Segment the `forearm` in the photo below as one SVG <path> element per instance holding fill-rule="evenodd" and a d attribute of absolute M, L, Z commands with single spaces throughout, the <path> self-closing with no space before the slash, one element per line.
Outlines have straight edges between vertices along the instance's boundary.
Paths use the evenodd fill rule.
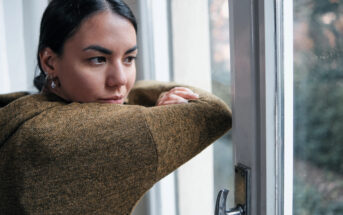
<path fill-rule="evenodd" d="M 175 83 L 170 83 L 154 81 L 138 81 L 132 89 L 128 97 L 129 104 L 136 105 L 140 105 L 148 107 L 155 106 L 156 103 L 161 93 L 166 92 L 177 86 L 182 86 L 182 85 Z"/>
<path fill-rule="evenodd" d="M 191 101 L 187 104 L 168 105 L 149 108 L 145 109 L 145 113 L 146 119 L 156 145 L 158 154 L 158 179 L 163 177 L 193 157 L 222 135 L 231 127 L 231 111 L 224 102 L 207 92 L 202 90 L 193 88 L 200 96 L 199 100 Z"/>

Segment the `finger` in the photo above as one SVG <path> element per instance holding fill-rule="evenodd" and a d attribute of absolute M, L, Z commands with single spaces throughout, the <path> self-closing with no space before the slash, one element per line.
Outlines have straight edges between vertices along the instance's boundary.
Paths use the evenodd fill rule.
<path fill-rule="evenodd" d="M 189 102 L 186 100 L 169 100 L 164 102 L 160 104 L 158 105 L 160 106 L 165 105 L 180 104 L 184 104 Z"/>
<path fill-rule="evenodd" d="M 193 93 L 193 91 L 188 88 L 184 87 L 176 87 L 172 88 L 169 92 L 180 91 L 186 91 L 190 93 Z"/>
<path fill-rule="evenodd" d="M 171 91 L 167 92 L 166 96 L 169 96 L 173 94 L 177 95 L 186 99 L 198 99 L 199 97 L 199 95 L 195 93 L 194 94 L 191 90 L 185 91 L 181 89 L 180 90 L 174 89 Z"/>
<path fill-rule="evenodd" d="M 195 93 L 191 90 L 189 88 L 183 87 L 175 87 L 170 90 L 161 94 L 159 97 L 159 98 L 156 103 L 158 105 L 169 99 L 170 97 L 174 98 L 174 96 L 170 96 L 174 94 L 186 99 L 191 100 L 195 100 L 199 98 L 199 95 Z"/>
<path fill-rule="evenodd" d="M 169 92 L 164 93 L 160 98 L 158 104 L 161 103 L 162 103 L 167 100 L 174 99 L 179 99 L 179 96 L 176 95 L 169 91 Z"/>
<path fill-rule="evenodd" d="M 180 103 L 188 103 L 188 100 L 185 99 L 177 95 L 173 94 L 170 94 L 167 96 L 162 100 L 158 103 L 158 105 L 165 104 L 169 104 L 173 103 L 177 104 Z"/>
<path fill-rule="evenodd" d="M 195 93 L 186 91 L 175 90 L 173 93 L 174 93 L 174 94 L 186 99 L 198 99 L 199 97 L 199 95 Z"/>
<path fill-rule="evenodd" d="M 175 99 L 177 98 L 172 98 L 172 96 L 166 93 L 166 94 L 161 97 L 160 98 L 157 102 L 157 106 L 161 105 L 162 104 L 166 101 L 174 99 Z"/>
<path fill-rule="evenodd" d="M 178 95 L 173 93 L 171 93 L 165 96 L 167 97 L 165 101 L 170 100 L 187 100 L 181 96 Z"/>
<path fill-rule="evenodd" d="M 158 105 L 166 99 L 166 96 L 167 92 L 163 92 L 165 93 L 161 93 L 156 103 Z"/>

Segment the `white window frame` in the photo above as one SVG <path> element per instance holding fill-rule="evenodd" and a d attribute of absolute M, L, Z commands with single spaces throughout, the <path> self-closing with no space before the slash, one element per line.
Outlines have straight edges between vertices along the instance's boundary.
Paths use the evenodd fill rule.
<path fill-rule="evenodd" d="M 232 64 L 234 97 L 233 102 L 233 137 L 235 162 L 244 164 L 251 168 L 251 205 L 250 209 L 251 215 L 271 215 L 292 214 L 292 204 L 293 190 L 292 185 L 293 173 L 293 56 L 292 1 L 274 0 L 257 1 L 253 0 L 230 0 L 229 6 L 230 10 L 231 56 Z"/>
<path fill-rule="evenodd" d="M 277 39 L 281 42 L 281 40 L 284 47 L 280 48 L 282 53 L 280 61 L 283 61 L 280 72 L 283 76 L 283 82 L 284 108 L 283 117 L 284 115 L 283 139 L 284 141 L 282 155 L 283 153 L 283 188 L 282 192 L 283 196 L 283 206 L 282 210 L 284 215 L 293 214 L 293 161 L 294 159 L 293 152 L 293 101 L 294 97 L 293 92 L 294 87 L 293 86 L 294 81 L 293 74 L 294 61 L 293 50 L 294 39 L 293 36 L 293 0 L 285 1 L 287 0 L 279 0 L 278 3 L 283 6 L 278 10 L 282 13 L 278 26 L 282 27 L 282 32 L 280 32 L 280 38 Z"/>

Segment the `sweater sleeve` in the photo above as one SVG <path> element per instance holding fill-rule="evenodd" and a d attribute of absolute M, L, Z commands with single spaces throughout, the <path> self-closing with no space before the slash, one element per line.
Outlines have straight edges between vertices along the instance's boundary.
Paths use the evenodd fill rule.
<path fill-rule="evenodd" d="M 192 87 L 188 87 L 200 96 L 199 100 L 191 101 L 187 104 L 182 104 L 159 106 L 147 108 L 144 111 L 146 120 L 156 145 L 158 158 L 157 177 L 158 180 L 165 176 L 196 155 L 216 140 L 231 128 L 232 116 L 231 111 L 227 105 L 221 100 L 215 96 L 203 90 Z M 148 106 L 155 103 L 160 93 L 181 85 L 170 84 L 164 85 L 157 82 L 153 83 L 140 83 L 134 90 L 130 98 L 135 98 L 134 101 L 138 102 L 147 98 L 150 102 Z M 144 98 L 139 98 L 140 95 Z"/>
<path fill-rule="evenodd" d="M 6 105 L 15 100 L 19 98 L 30 94 L 27 92 L 15 92 L 17 93 L 12 93 L 4 94 L 0 95 L 0 107 L 6 106 Z"/>
<path fill-rule="evenodd" d="M 149 107 L 155 106 L 157 100 L 162 92 L 164 92 L 168 91 L 174 87 L 178 86 L 182 86 L 181 85 L 174 83 L 167 83 L 155 81 L 137 81 L 131 91 L 128 97 L 129 103 L 130 104 L 135 105 L 139 105 Z M 192 87 L 184 86 L 190 88 Z"/>

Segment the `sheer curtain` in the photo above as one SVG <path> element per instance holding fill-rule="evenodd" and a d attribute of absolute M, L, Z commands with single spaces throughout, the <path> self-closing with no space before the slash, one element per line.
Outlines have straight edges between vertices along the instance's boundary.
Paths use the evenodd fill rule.
<path fill-rule="evenodd" d="M 6 93 L 18 91 L 34 91 L 33 80 L 36 67 L 36 52 L 38 43 L 40 19 L 48 1 L 46 0 L 2 0 L 0 3 L 0 93 Z"/>

